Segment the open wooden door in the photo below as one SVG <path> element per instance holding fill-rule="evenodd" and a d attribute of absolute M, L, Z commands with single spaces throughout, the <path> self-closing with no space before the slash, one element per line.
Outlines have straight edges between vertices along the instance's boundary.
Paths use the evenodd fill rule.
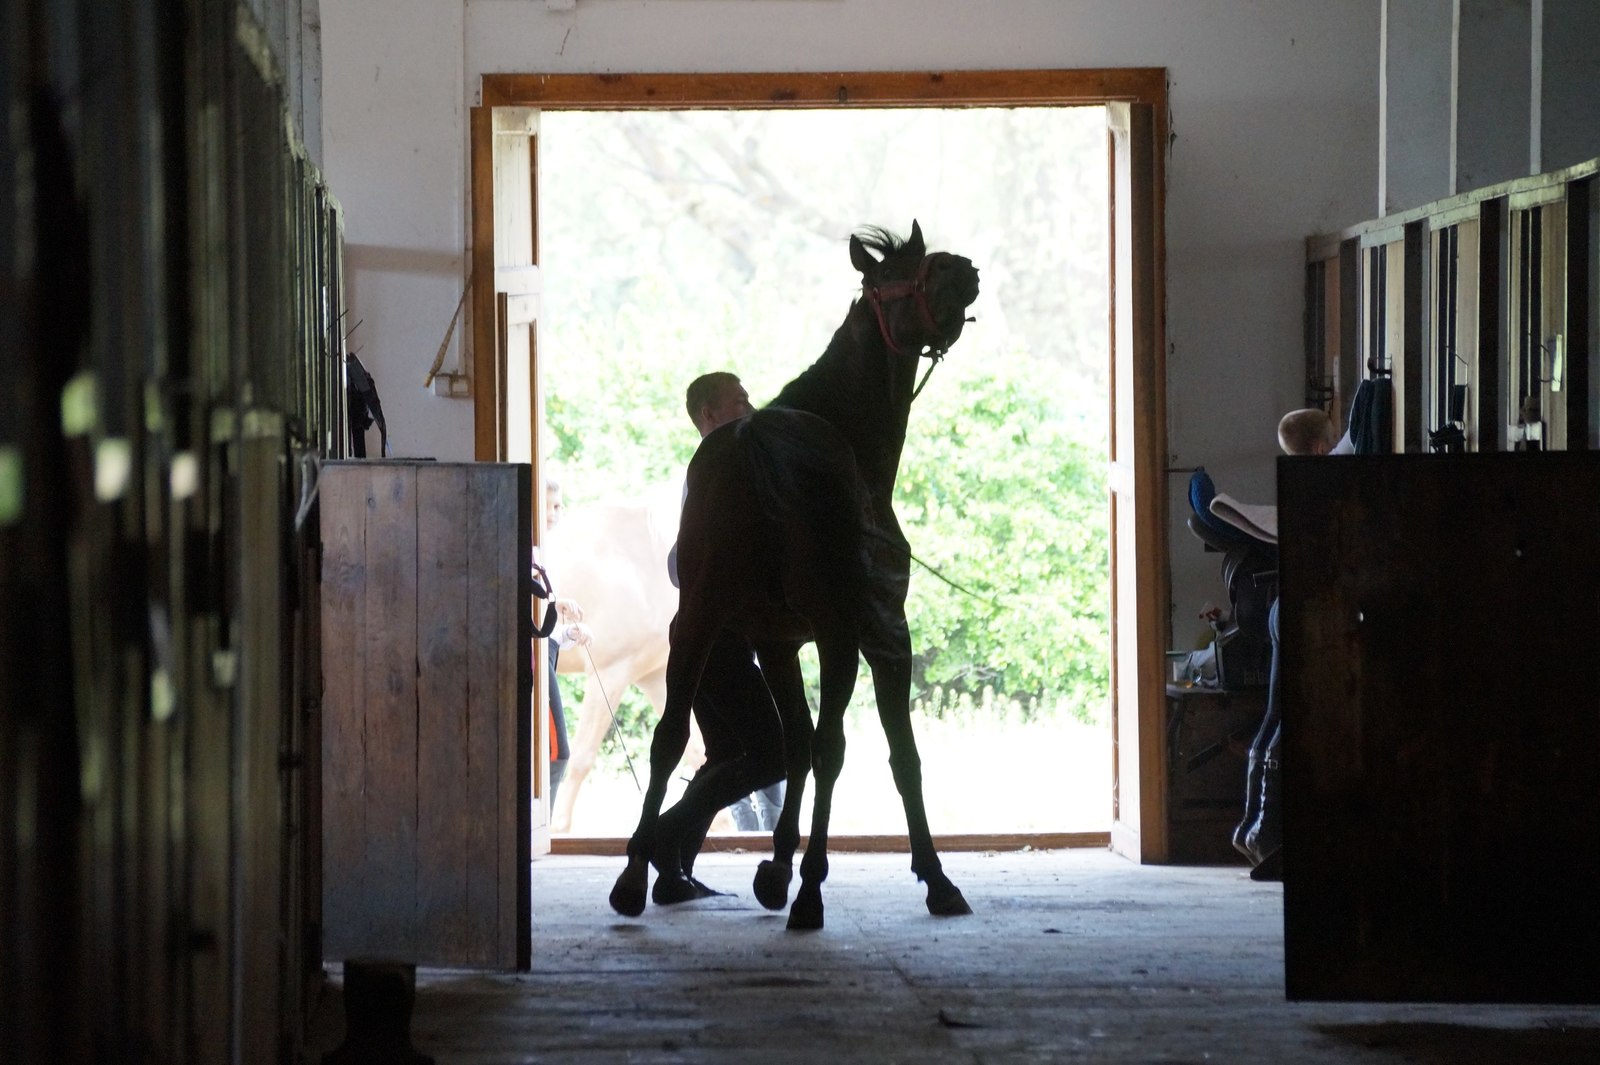
<path fill-rule="evenodd" d="M 543 542 L 544 475 L 537 441 L 543 410 L 536 351 L 541 290 L 536 215 L 539 111 L 528 106 L 474 107 L 471 118 L 472 222 L 473 389 L 476 460 L 530 464 L 532 468 L 532 533 L 535 546 Z M 531 769 L 534 800 L 531 814 L 532 854 L 549 851 L 549 759 L 535 756 Z M 544 641 L 534 641 L 532 706 L 544 708 L 549 702 L 547 648 Z M 543 711 L 532 716 L 532 751 L 549 749 L 549 718 Z"/>
<path fill-rule="evenodd" d="M 1169 581 L 1166 540 L 1165 427 L 1165 372 L 1161 280 L 1161 141 L 1155 109 L 1150 104 L 1112 102 L 1107 107 L 1112 144 L 1112 357 L 1110 475 L 1112 538 L 1113 653 L 1112 682 L 1114 746 L 1112 848 L 1136 861 L 1166 861 L 1169 849 L 1165 788 L 1165 682 L 1162 653 L 1166 640 Z"/>

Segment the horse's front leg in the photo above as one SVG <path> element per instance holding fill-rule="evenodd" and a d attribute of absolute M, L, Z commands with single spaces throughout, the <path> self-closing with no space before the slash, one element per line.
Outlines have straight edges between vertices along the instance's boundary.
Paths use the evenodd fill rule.
<path fill-rule="evenodd" d="M 821 887 L 828 874 L 827 848 L 833 790 L 843 765 L 845 750 L 844 716 L 854 687 L 859 656 L 853 641 L 819 641 L 818 648 L 821 687 L 819 717 L 813 742 L 813 771 L 817 782 L 809 841 L 801 867 L 801 885 L 791 909 L 787 927 L 791 930 L 815 930 L 823 927 L 824 915 Z M 785 817 L 789 812 L 789 802 L 785 801 Z"/>
<path fill-rule="evenodd" d="M 783 808 L 773 832 L 773 859 L 759 863 L 752 888 L 759 902 L 767 909 L 779 910 L 788 904 L 788 889 L 792 880 L 793 858 L 800 838 L 799 821 L 811 764 L 814 729 L 806 700 L 797 652 L 792 648 L 763 647 L 758 650 L 762 671 L 780 714 L 783 726 L 785 771 L 787 781 Z"/>
<path fill-rule="evenodd" d="M 884 655 L 869 654 L 880 720 L 886 736 L 892 773 L 904 807 L 912 856 L 912 871 L 928 886 L 926 903 L 930 913 L 939 916 L 967 915 L 972 912 L 961 892 L 944 873 L 933 843 L 924 805 L 920 757 L 917 750 L 910 715 L 910 648 L 907 634 L 901 654 L 896 649 Z"/>

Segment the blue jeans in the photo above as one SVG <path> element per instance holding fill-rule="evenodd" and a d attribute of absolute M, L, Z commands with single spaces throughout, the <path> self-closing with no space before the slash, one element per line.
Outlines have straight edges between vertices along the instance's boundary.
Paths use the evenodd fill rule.
<path fill-rule="evenodd" d="M 768 787 L 757 791 L 734 802 L 728 808 L 739 831 L 758 831 L 769 832 L 774 829 L 782 810 L 786 789 L 786 780 L 780 780 Z"/>

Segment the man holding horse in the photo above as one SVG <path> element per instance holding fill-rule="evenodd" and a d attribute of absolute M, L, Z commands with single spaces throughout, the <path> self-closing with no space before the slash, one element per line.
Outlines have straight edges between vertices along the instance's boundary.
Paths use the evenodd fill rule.
<path fill-rule="evenodd" d="M 775 800 L 781 807 L 784 770 L 783 731 L 779 712 L 757 664 L 749 638 L 724 629 L 712 646 L 693 703 L 693 713 L 704 740 L 706 759 L 679 803 L 661 816 L 661 840 L 677 842 L 677 870 L 670 857 L 660 863 L 652 897 L 657 904 L 675 903 L 717 894 L 692 875 L 693 865 L 709 829 L 709 818 L 687 825 L 690 791 L 727 795 L 715 808 L 750 797 L 751 792 L 778 789 Z M 719 371 L 698 376 L 686 389 L 686 409 L 702 438 L 753 412 L 747 391 L 735 374 Z M 678 586 L 675 543 L 666 561 L 673 584 Z"/>

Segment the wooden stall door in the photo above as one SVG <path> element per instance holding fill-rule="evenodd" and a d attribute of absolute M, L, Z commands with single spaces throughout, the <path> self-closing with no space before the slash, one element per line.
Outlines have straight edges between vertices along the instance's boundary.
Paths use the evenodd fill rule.
<path fill-rule="evenodd" d="M 1600 869 L 1600 688 L 1594 670 L 1600 622 L 1600 453 L 1507 453 L 1280 459 L 1278 480 L 1284 732 L 1286 990 L 1292 1000 L 1600 1003 L 1600 917 L 1592 901 Z"/>
<path fill-rule="evenodd" d="M 527 465 L 394 462 L 328 463 L 321 475 L 324 706 L 323 775 L 325 955 L 331 960 L 375 954 L 445 967 L 527 969 L 530 958 L 529 870 L 531 618 L 530 612 L 531 478 Z"/>

